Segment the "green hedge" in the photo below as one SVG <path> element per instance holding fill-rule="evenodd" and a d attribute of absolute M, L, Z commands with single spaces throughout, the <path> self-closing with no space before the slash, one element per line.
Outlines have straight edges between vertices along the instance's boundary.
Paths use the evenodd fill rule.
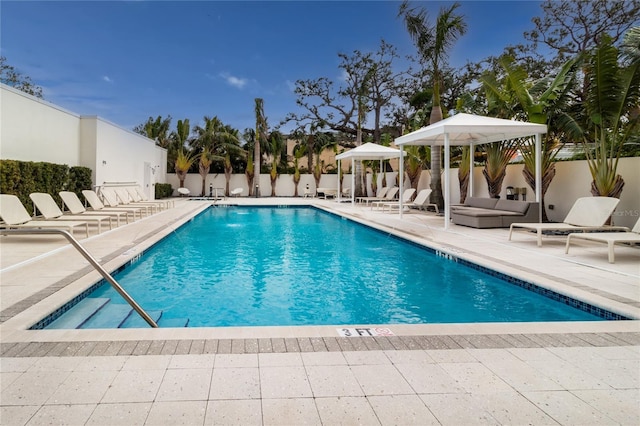
<path fill-rule="evenodd" d="M 0 193 L 17 195 L 29 213 L 33 213 L 33 205 L 29 197 L 30 193 L 37 192 L 50 193 L 60 206 L 61 200 L 58 194 L 62 191 L 73 191 L 83 200 L 81 191 L 85 189 L 91 189 L 92 183 L 91 176 L 92 172 L 90 168 L 62 165 L 44 162 L 31 162 L 12 160 L 0 160 Z"/>
<path fill-rule="evenodd" d="M 155 186 L 155 198 L 158 199 L 166 198 L 172 196 L 173 192 L 173 187 L 172 189 L 171 184 L 163 183 L 156 183 Z"/>

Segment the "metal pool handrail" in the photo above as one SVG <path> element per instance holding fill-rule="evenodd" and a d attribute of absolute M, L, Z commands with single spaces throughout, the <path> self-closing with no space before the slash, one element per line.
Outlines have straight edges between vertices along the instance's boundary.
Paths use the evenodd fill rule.
<path fill-rule="evenodd" d="M 58 234 L 64 236 L 71 244 L 103 277 L 152 328 L 158 328 L 157 324 L 144 310 L 95 259 L 69 232 L 59 229 L 0 229 L 0 235 L 21 234 Z"/>

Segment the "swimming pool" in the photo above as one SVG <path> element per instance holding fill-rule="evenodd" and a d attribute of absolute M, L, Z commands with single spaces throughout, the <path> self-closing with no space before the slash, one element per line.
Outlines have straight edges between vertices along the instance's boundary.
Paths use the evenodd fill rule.
<path fill-rule="evenodd" d="M 470 267 L 454 259 L 446 259 L 427 249 L 312 207 L 288 208 L 229 207 L 209 209 L 154 246 L 131 265 L 116 274 L 116 278 L 141 306 L 160 318 L 159 326 L 216 326 L 315 325 L 562 321 L 596 321 L 604 318 L 568 305 L 571 301 L 557 295 L 559 300 L 523 288 L 535 286 L 512 279 L 508 282 L 490 271 Z M 83 300 L 84 305 L 110 306 L 120 326 L 145 326 L 125 305 L 123 300 L 107 285 L 102 285 Z M 40 324 L 52 328 L 75 328 L 77 321 L 66 320 L 78 309 L 76 305 L 69 313 Z M 85 328 L 117 327 L 99 315 L 94 315 L 80 325 Z M 589 307 L 576 301 L 577 306 Z"/>

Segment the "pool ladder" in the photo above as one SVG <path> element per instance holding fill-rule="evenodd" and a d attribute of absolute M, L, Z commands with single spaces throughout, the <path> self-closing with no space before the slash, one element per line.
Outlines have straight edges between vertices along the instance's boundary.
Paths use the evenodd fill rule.
<path fill-rule="evenodd" d="M 152 328 L 158 328 L 157 323 L 148 314 L 120 285 L 96 260 L 69 232 L 59 229 L 0 229 L 0 235 L 21 234 L 56 234 L 64 236 L 71 244 L 94 268 L 99 273 Z"/>

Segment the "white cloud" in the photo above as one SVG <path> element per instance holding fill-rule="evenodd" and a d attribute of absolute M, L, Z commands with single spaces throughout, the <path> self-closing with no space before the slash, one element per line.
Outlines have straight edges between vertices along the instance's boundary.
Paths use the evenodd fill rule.
<path fill-rule="evenodd" d="M 102 77 L 102 80 L 108 83 L 113 83 L 113 81 L 110 77 L 105 75 L 105 76 Z"/>
<path fill-rule="evenodd" d="M 222 77 L 227 83 L 228 84 L 239 89 L 242 89 L 247 85 L 248 81 L 247 79 L 234 76 L 227 73 L 220 73 L 220 77 Z"/>

